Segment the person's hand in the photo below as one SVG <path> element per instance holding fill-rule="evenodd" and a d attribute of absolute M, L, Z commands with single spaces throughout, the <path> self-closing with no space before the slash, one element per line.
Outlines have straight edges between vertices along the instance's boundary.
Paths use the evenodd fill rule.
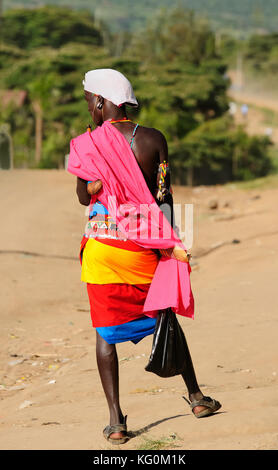
<path fill-rule="evenodd" d="M 162 255 L 166 257 L 173 258 L 179 261 L 184 262 L 189 262 L 191 255 L 181 248 L 177 246 L 173 247 L 175 248 L 163 249 L 161 249 L 159 250 Z"/>
<path fill-rule="evenodd" d="M 88 183 L 87 186 L 87 190 L 88 194 L 93 195 L 97 193 L 102 187 L 102 181 L 100 180 L 96 180 L 96 181 Z"/>

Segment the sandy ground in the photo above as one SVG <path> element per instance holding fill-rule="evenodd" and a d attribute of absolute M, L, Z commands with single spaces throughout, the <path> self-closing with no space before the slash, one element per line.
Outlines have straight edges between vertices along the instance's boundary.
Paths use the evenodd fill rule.
<path fill-rule="evenodd" d="M 158 448 L 181 449 L 277 449 L 278 433 L 277 295 L 278 251 L 278 188 L 249 190 L 228 186 L 186 188 L 174 187 L 175 203 L 194 203 L 194 237 L 191 281 L 196 304 L 195 320 L 179 317 L 187 338 L 202 391 L 222 402 L 222 409 L 210 418 L 196 419 L 182 397 L 186 390 L 181 378 L 162 379 L 144 370 L 151 347 L 151 337 L 146 338 L 136 346 L 131 343 L 119 344 L 121 404 L 124 413 L 128 415 L 128 428 L 134 435 L 127 444 L 118 447 L 110 445 L 102 438 L 102 430 L 108 423 L 108 412 L 97 369 L 95 354 L 95 332 L 91 326 L 86 287 L 80 280 L 80 266 L 77 256 L 81 237 L 86 220 L 84 209 L 76 199 L 74 178 L 63 171 L 0 171 L 1 224 L 0 241 L 1 309 L 0 449 L 135 449 Z M 212 200 L 216 200 L 218 207 L 214 209 L 209 207 Z"/>

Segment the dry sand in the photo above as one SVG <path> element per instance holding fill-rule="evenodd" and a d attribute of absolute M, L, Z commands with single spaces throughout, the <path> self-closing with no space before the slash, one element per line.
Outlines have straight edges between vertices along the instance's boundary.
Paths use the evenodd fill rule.
<path fill-rule="evenodd" d="M 252 190 L 239 189 L 232 185 L 194 188 L 174 187 L 175 203 L 194 203 L 194 237 L 191 281 L 196 304 L 195 320 L 179 317 L 187 338 L 202 391 L 222 402 L 222 409 L 210 418 L 196 419 L 181 396 L 187 392 L 180 377 L 163 379 L 144 371 L 151 345 L 151 337 L 146 338 L 136 346 L 131 343 L 119 344 L 121 404 L 124 413 L 128 415 L 128 427 L 135 435 L 127 444 L 115 448 L 103 439 L 102 430 L 108 423 L 108 411 L 97 370 L 95 354 L 95 332 L 91 326 L 86 287 L 80 280 L 79 245 L 86 219 L 83 206 L 79 205 L 75 193 L 75 179 L 64 171 L 16 171 L 0 171 L 1 221 L 0 245 L 1 311 L 0 449 L 144 449 L 155 445 L 170 449 L 277 449 L 278 424 L 277 359 L 278 187 Z M 209 209 L 209 201 L 217 199 L 218 209 Z"/>

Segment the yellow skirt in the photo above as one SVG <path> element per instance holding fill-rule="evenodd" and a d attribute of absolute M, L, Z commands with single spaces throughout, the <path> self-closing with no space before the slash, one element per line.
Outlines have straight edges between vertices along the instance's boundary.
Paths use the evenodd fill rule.
<path fill-rule="evenodd" d="M 95 284 L 128 283 L 126 284 L 151 284 L 158 261 L 158 257 L 154 251 L 150 249 L 140 248 L 133 252 L 131 249 L 125 249 L 126 246 L 131 247 L 125 241 L 121 241 L 121 248 L 104 243 L 90 237 L 87 242 L 84 249 L 82 259 L 82 265 L 81 280 L 88 283 Z"/>

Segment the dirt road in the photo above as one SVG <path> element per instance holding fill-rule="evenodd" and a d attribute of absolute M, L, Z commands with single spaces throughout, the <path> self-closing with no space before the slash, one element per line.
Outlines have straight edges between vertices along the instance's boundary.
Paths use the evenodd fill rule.
<path fill-rule="evenodd" d="M 128 416 L 128 428 L 134 435 L 121 449 L 169 448 L 186 449 L 277 449 L 278 433 L 277 297 L 278 247 L 278 188 L 245 190 L 230 186 L 188 188 L 174 187 L 175 203 L 194 203 L 194 237 L 191 280 L 196 306 L 194 320 L 180 317 L 191 351 L 198 379 L 203 392 L 221 401 L 222 409 L 212 417 L 197 420 L 182 397 L 186 392 L 181 378 L 162 379 L 144 370 L 151 347 L 151 337 L 146 338 L 136 346 L 131 343 L 119 344 L 121 407 Z M 95 354 L 95 333 L 91 326 L 86 289 L 80 281 L 78 250 L 86 219 L 83 207 L 77 202 L 74 178 L 62 171 L 0 171 L 1 229 L 0 237 L 1 313 L 0 449 L 114 449 L 102 436 L 102 430 L 108 423 L 108 412 L 97 369 Z M 209 209 L 211 199 L 216 199 L 216 209 Z"/>

